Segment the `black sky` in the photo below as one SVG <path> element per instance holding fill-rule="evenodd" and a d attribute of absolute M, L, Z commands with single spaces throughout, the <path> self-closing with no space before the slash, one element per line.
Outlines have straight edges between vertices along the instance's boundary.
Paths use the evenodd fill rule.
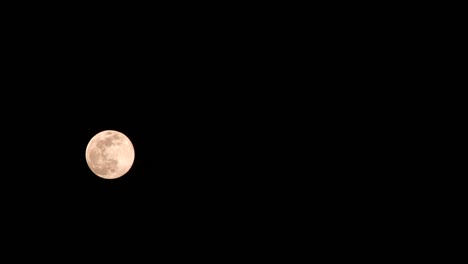
<path fill-rule="evenodd" d="M 56 255 L 58 244 L 71 251 L 71 257 L 83 255 L 70 242 L 82 241 L 108 256 L 130 244 L 149 245 L 148 253 L 156 255 L 167 248 L 177 253 L 170 256 L 187 256 L 188 248 L 201 249 L 209 253 L 232 249 L 225 257 L 271 245 L 307 240 L 322 231 L 328 239 L 339 241 L 342 235 L 329 235 L 330 230 L 339 230 L 348 219 L 362 220 L 356 209 L 360 206 L 373 215 L 374 205 L 362 207 L 363 201 L 379 201 L 368 192 L 386 193 L 372 182 L 393 165 L 380 166 L 387 158 L 378 154 L 391 136 L 381 136 L 391 125 L 375 126 L 376 120 L 387 120 L 379 113 L 379 106 L 388 102 L 386 87 L 403 60 L 391 66 L 391 71 L 379 66 L 380 61 L 390 65 L 382 55 L 393 49 L 375 44 L 373 29 L 355 37 L 356 26 L 347 17 L 338 19 L 331 15 L 296 15 L 299 7 L 283 13 L 283 7 L 272 5 L 215 7 L 175 3 L 176 7 L 130 7 L 114 5 L 101 8 L 81 5 L 70 8 L 45 7 L 53 16 L 25 4 L 5 20 L 2 38 L 2 92 L 0 98 L 3 172 L 0 181 L 0 203 L 4 226 L 14 234 L 7 244 L 17 239 L 22 253 L 27 242 L 34 248 L 51 240 L 52 255 Z M 87 166 L 85 158 L 86 145 L 95 134 L 108 129 L 120 131 L 131 139 L 135 148 L 135 163 L 127 174 L 116 180 L 105 180 L 95 176 Z M 398 162 L 402 148 L 389 160 Z M 382 78 L 380 72 L 390 72 L 390 76 Z M 384 91 L 382 96 L 367 91 Z M 375 25 L 374 20 L 364 20 L 366 24 Z M 381 186 L 388 185 L 385 176 Z"/>
<path fill-rule="evenodd" d="M 119 48 L 106 47 L 105 51 L 90 47 L 83 58 L 70 48 L 63 50 L 63 57 L 56 54 L 41 65 L 28 68 L 28 77 L 19 77 L 17 87 L 27 85 L 37 88 L 24 93 L 32 103 L 24 101 L 20 95 L 11 97 L 19 114 L 8 118 L 7 134 L 13 136 L 13 141 L 8 143 L 13 152 L 13 164 L 18 167 L 8 178 L 20 193 L 32 191 L 37 194 L 32 199 L 33 203 L 40 202 L 52 210 L 60 208 L 62 203 L 93 208 L 99 211 L 100 207 L 124 209 L 118 200 L 128 204 L 129 208 L 136 208 L 140 205 L 147 208 L 194 207 L 202 206 L 214 212 L 214 208 L 227 207 L 226 203 L 237 203 L 251 197 L 252 187 L 260 183 L 258 167 L 249 168 L 262 160 L 261 148 L 267 144 L 268 130 L 258 130 L 272 117 L 262 102 L 268 103 L 268 94 L 254 89 L 247 83 L 253 80 L 246 76 L 245 65 L 240 62 L 234 63 L 232 56 L 205 47 L 189 53 L 185 48 L 171 47 L 167 44 L 140 52 L 133 46 L 122 55 Z M 117 130 L 127 135 L 134 144 L 136 157 L 134 165 L 128 174 L 117 180 L 107 181 L 94 176 L 87 166 L 84 153 L 87 144 L 93 135 L 105 129 Z M 15 148 L 15 142 L 19 142 L 20 148 Z"/>
<path fill-rule="evenodd" d="M 2 98 L 2 104 L 5 163 L 9 171 L 2 176 L 3 208 L 8 216 L 7 222 L 14 224 L 25 219 L 35 219 L 24 226 L 25 230 L 42 238 L 53 232 L 58 241 L 68 241 L 69 237 L 100 238 L 112 244 L 113 238 L 128 235 L 135 238 L 141 234 L 166 241 L 175 240 L 179 237 L 191 238 L 242 235 L 253 227 L 257 233 L 267 229 L 266 212 L 274 212 L 285 196 L 279 188 L 282 164 L 272 162 L 278 147 L 274 134 L 283 128 L 276 121 L 282 117 L 281 103 L 276 100 L 282 91 L 274 88 L 286 80 L 275 74 L 275 87 L 268 81 L 274 74 L 276 58 L 268 43 L 262 41 L 265 30 L 254 28 L 239 31 L 229 23 L 222 25 L 208 21 L 203 25 L 175 19 L 146 24 L 92 25 L 52 23 L 53 27 L 30 23 L 24 26 L 24 31 L 12 31 L 15 36 L 9 40 L 7 68 L 4 72 L 9 93 Z M 108 129 L 120 131 L 131 139 L 135 149 L 135 162 L 127 174 L 116 180 L 105 180 L 95 176 L 87 166 L 85 158 L 86 145 L 95 134 Z"/>

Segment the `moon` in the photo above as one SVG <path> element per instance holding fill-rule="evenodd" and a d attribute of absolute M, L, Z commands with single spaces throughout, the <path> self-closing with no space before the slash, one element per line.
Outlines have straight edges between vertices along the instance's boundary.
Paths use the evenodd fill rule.
<path fill-rule="evenodd" d="M 129 138 L 124 134 L 118 131 L 112 130 L 105 130 L 98 133 L 91 138 L 87 146 L 85 155 L 88 166 L 95 175 L 105 179 L 115 179 L 124 175 L 129 171 L 133 164 L 135 156 L 135 153 L 133 145 Z"/>

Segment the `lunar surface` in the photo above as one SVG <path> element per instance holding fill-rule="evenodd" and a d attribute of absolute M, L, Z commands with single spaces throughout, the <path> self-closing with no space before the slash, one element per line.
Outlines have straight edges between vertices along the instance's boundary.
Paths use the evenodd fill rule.
<path fill-rule="evenodd" d="M 102 178 L 107 179 L 115 179 L 120 177 L 127 173 L 133 165 L 135 154 L 133 145 L 128 137 L 122 133 L 114 130 L 105 130 L 95 135 L 89 142 L 86 149 L 86 160 L 89 167 L 93 173 Z"/>

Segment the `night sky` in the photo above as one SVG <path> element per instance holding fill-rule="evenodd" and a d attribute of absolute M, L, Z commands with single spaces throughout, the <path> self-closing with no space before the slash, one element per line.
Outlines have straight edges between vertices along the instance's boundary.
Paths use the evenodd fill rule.
<path fill-rule="evenodd" d="M 276 209 L 282 197 L 274 187 L 278 177 L 270 173 L 269 162 L 264 154 L 273 148 L 267 131 L 258 129 L 264 121 L 254 112 L 241 110 L 247 108 L 246 95 L 243 107 L 239 107 L 239 91 L 211 92 L 202 88 L 182 89 L 171 86 L 171 81 L 151 77 L 153 88 L 135 89 L 117 81 L 111 82 L 105 87 L 96 86 L 91 89 L 76 89 L 79 99 L 74 99 L 73 88 L 63 92 L 63 96 L 48 99 L 42 108 L 21 113 L 9 122 L 6 139 L 9 153 L 6 165 L 9 171 L 2 181 L 4 211 L 8 214 L 6 222 L 15 223 L 21 219 L 33 219 L 24 229 L 40 238 L 54 231 L 53 237 L 67 241 L 71 237 L 95 238 L 97 229 L 99 238 L 109 242 L 122 236 L 157 238 L 166 245 L 176 242 L 181 236 L 194 242 L 199 236 L 222 240 L 227 236 L 240 235 L 253 227 L 256 231 L 265 230 L 269 223 L 264 221 L 264 213 Z M 106 180 L 94 175 L 88 167 L 85 158 L 85 149 L 90 139 L 97 133 L 109 129 L 120 131 L 130 138 L 135 148 L 135 161 L 129 172 L 120 178 L 113 180 Z M 18 119 L 23 120 L 19 126 L 14 126 Z M 188 87 L 191 81 L 183 81 Z"/>
<path fill-rule="evenodd" d="M 74 222 L 77 218 L 85 226 L 99 226 L 125 216 L 126 227 L 152 229 L 157 224 L 167 227 L 157 232 L 169 233 L 182 230 L 215 230 L 217 225 L 234 221 L 239 228 L 249 219 L 273 205 L 268 193 L 273 194 L 275 190 L 268 187 L 272 181 L 265 155 L 272 152 L 275 145 L 269 135 L 275 131 L 263 128 L 274 119 L 267 107 L 269 93 L 241 87 L 238 83 L 247 83 L 251 78 L 238 76 L 238 72 L 232 64 L 229 70 L 204 62 L 206 69 L 179 66 L 169 67 L 172 56 L 165 55 L 165 60 L 153 59 L 155 66 L 128 59 L 115 64 L 108 61 L 102 64 L 88 58 L 68 68 L 56 65 L 33 75 L 32 80 L 20 80 L 21 84 L 43 83 L 42 87 L 26 93 L 33 104 L 23 102 L 19 94 L 10 98 L 17 110 L 15 115 L 6 115 L 5 137 L 10 155 L 6 166 L 12 168 L 2 187 L 14 195 L 7 198 L 23 206 L 5 204 L 13 211 L 20 208 L 33 215 L 41 210 L 40 218 Z M 95 176 L 87 166 L 85 152 L 88 142 L 96 133 L 108 129 L 120 131 L 130 138 L 135 148 L 135 161 L 129 172 L 117 180 L 105 180 Z M 193 229 L 189 225 L 200 226 Z"/>
<path fill-rule="evenodd" d="M 414 117 L 391 117 L 402 96 L 387 89 L 395 81 L 406 54 L 389 59 L 395 49 L 374 37 L 380 31 L 387 40 L 386 30 L 372 29 L 351 23 L 354 19 L 329 10 L 295 7 L 289 10 L 278 4 L 234 5 L 223 7 L 210 3 L 161 3 L 158 7 L 111 4 L 101 7 L 79 3 L 66 7 L 39 2 L 34 5 L 22 3 L 16 10 L 5 9 L 2 30 L 0 120 L 2 163 L 0 182 L 0 211 L 3 243 L 14 249 L 14 260 L 23 257 L 43 260 L 29 250 L 41 247 L 40 253 L 50 256 L 65 255 L 59 263 L 73 262 L 82 256 L 86 262 L 95 261 L 92 252 L 100 252 L 108 264 L 128 252 L 132 264 L 137 256 L 150 256 L 145 262 L 157 262 L 161 253 L 173 260 L 180 258 L 194 260 L 197 252 L 208 257 L 214 252 L 228 258 L 253 252 L 263 261 L 265 256 L 273 257 L 287 246 L 315 254 L 315 244 L 328 246 L 344 240 L 353 246 L 361 237 L 361 226 L 386 219 L 389 213 L 375 214 L 376 208 L 386 208 L 378 198 L 401 196 L 395 190 L 406 184 L 408 170 L 395 169 L 400 162 L 413 163 L 412 151 L 406 152 L 399 139 L 407 137 L 408 128 L 395 123 L 405 119 L 412 124 Z M 106 180 L 94 175 L 86 164 L 85 151 L 90 138 L 104 130 L 116 130 L 128 136 L 135 148 L 135 161 L 130 171 L 118 179 Z M 362 25 L 380 25 L 363 15 Z M 147 254 L 125 249 L 133 244 Z M 297 252 L 286 252 L 288 262 Z M 360 232 L 350 236 L 340 230 Z M 386 223 L 374 230 L 387 229 Z M 345 7 L 344 13 L 356 15 Z"/>
<path fill-rule="evenodd" d="M 281 103 L 277 99 L 283 93 L 266 82 L 271 76 L 274 57 L 268 47 L 255 39 L 260 37 L 251 31 L 244 31 L 244 38 L 234 37 L 226 27 L 202 31 L 199 26 L 173 21 L 153 28 L 96 25 L 84 30 L 82 25 L 67 24 L 64 30 L 41 31 L 32 24 L 28 24 L 28 33 L 11 39 L 10 60 L 4 75 L 9 79 L 7 88 L 11 92 L 2 98 L 3 131 L 6 173 L 2 177 L 2 204 L 7 223 L 15 224 L 26 219 L 23 231 L 36 238 L 52 235 L 56 241 L 69 241 L 69 237 L 80 237 L 91 240 L 104 239 L 110 248 L 113 240 L 125 235 L 135 238 L 142 235 L 170 243 L 181 237 L 195 240 L 201 236 L 217 240 L 236 235 L 244 237 L 252 228 L 264 235 L 270 226 L 265 215 L 278 209 L 284 196 L 280 189 L 282 164 L 273 162 L 277 148 L 277 132 L 283 129 L 277 121 L 282 117 Z M 135 161 L 129 172 L 116 180 L 106 180 L 94 175 L 87 165 L 85 157 L 86 146 L 92 137 L 103 130 L 117 130 L 128 136 L 135 147 Z M 284 82 L 277 74 L 274 85 Z"/>

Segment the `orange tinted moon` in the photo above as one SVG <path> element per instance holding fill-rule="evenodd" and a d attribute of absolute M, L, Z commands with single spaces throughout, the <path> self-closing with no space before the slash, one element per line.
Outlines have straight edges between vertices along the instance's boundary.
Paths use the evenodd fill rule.
<path fill-rule="evenodd" d="M 106 130 L 101 132 L 100 132 L 91 138 L 87 146 L 85 155 L 88 166 L 95 175 L 105 179 L 115 179 L 124 175 L 129 171 L 133 164 L 135 156 L 134 146 L 128 137 L 122 133 L 114 130 Z"/>

